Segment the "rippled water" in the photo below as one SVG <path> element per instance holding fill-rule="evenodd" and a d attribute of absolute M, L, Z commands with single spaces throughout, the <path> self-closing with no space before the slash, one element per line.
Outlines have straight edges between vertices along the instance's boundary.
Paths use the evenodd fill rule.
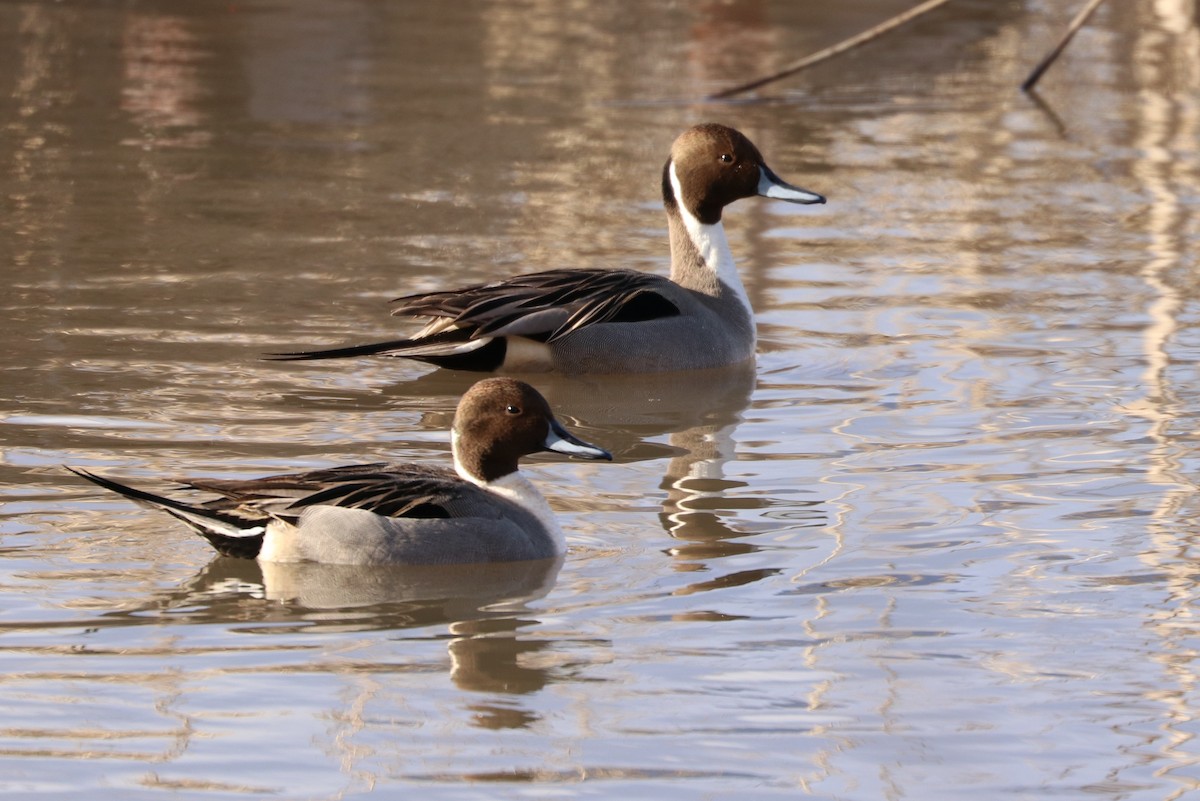
<path fill-rule="evenodd" d="M 347 798 L 409 791 L 440 799 L 515 797 L 932 799 L 995 798 L 1177 799 L 1200 789 L 1194 500 L 1198 312 L 1194 263 L 1200 195 L 1200 43 L 1193 5 L 1180 1 L 1106 3 L 1030 98 L 1015 89 L 1074 13 L 1060 3 L 960 1 L 874 44 L 735 103 L 698 99 L 862 30 L 912 2 L 656 4 L 257 2 L 204 4 L 4 3 L 0 8 L 3 307 L 0 376 L 0 790 L 27 798 Z M 235 476 L 382 458 L 446 460 L 452 407 L 474 377 L 388 360 L 288 364 L 259 361 L 262 351 L 370 340 L 398 332 L 385 301 L 401 293 L 567 264 L 667 269 L 658 172 L 676 133 L 709 118 L 744 129 L 781 175 L 831 198 L 818 209 L 750 199 L 729 210 L 726 224 L 760 322 L 760 357 L 753 369 L 662 377 L 534 379 L 567 424 L 617 454 L 616 465 L 533 458 L 527 468 L 561 516 L 572 549 L 562 564 L 403 570 L 263 566 L 219 558 L 179 525 L 74 480 L 59 465 L 77 464 L 152 484 L 165 475 Z"/>

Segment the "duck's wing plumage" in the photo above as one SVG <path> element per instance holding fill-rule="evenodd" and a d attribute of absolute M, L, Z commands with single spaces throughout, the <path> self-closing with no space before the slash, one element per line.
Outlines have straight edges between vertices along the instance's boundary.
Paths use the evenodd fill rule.
<path fill-rule="evenodd" d="M 679 315 L 679 306 L 668 297 L 679 287 L 662 276 L 632 270 L 560 269 L 517 276 L 503 281 L 456 290 L 416 294 L 395 299 L 395 316 L 436 318 L 471 331 L 472 337 L 519 335 L 551 342 L 587 325 L 604 322 L 636 322 Z"/>
<path fill-rule="evenodd" d="M 374 463 L 346 466 L 247 480 L 190 479 L 185 484 L 192 488 L 216 493 L 224 497 L 208 504 L 256 510 L 261 514 L 294 524 L 306 508 L 320 505 L 359 509 L 385 517 L 400 518 L 448 518 L 469 516 L 473 504 L 494 503 L 494 499 L 475 485 L 465 482 L 451 470 L 434 466 L 406 464 Z"/>
<path fill-rule="evenodd" d="M 430 320 L 423 329 L 410 338 L 328 350 L 273 354 L 273 358 L 284 360 L 306 360 L 383 354 L 415 358 L 450 367 L 472 367 L 466 362 L 486 362 L 489 354 L 481 351 L 508 336 L 518 336 L 549 344 L 585 327 L 601 323 L 639 322 L 677 316 L 681 313 L 680 294 L 686 291 L 663 276 L 631 270 L 560 269 L 521 275 L 498 282 L 470 286 L 454 290 L 414 294 L 396 299 L 393 315 Z"/>

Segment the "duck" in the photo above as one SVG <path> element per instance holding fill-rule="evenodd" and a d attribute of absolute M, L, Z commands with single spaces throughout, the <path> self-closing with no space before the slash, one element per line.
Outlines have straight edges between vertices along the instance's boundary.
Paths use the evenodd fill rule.
<path fill-rule="evenodd" d="M 471 385 L 458 404 L 451 430 L 453 469 L 437 465 L 401 463 L 356 464 L 247 480 L 195 479 L 181 481 L 184 488 L 216 494 L 217 499 L 185 501 L 149 492 L 81 468 L 67 467 L 73 474 L 140 504 L 169 514 L 202 536 L 222 555 L 274 563 L 315 563 L 353 565 L 448 565 L 563 558 L 566 539 L 545 497 L 517 469 L 521 457 L 547 450 L 587 459 L 612 460 L 611 453 L 571 434 L 555 417 L 546 399 L 528 383 L 507 377 L 491 377 Z"/>
<path fill-rule="evenodd" d="M 407 358 L 449 369 L 482 372 L 556 372 L 566 374 L 654 373 L 722 367 L 753 360 L 756 347 L 756 328 L 749 298 L 736 269 L 722 221 L 723 209 L 737 200 L 757 195 L 796 204 L 824 204 L 826 197 L 787 183 L 768 167 L 757 147 L 743 133 L 722 124 L 706 123 L 689 128 L 674 141 L 662 172 L 662 195 L 668 222 L 671 262 L 670 277 L 629 269 L 573 268 L 529 273 L 494 282 L 395 298 L 393 316 L 425 321 L 424 327 L 410 337 L 349 347 L 267 354 L 267 359 L 294 361 L 382 355 Z"/>

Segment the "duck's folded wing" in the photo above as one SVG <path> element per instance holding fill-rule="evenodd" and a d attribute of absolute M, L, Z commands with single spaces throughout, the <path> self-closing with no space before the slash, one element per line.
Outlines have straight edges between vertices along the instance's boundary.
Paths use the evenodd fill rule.
<path fill-rule="evenodd" d="M 417 294 L 396 299 L 395 316 L 433 317 L 436 321 L 414 339 L 447 330 L 467 331 L 472 339 L 517 335 L 549 342 L 588 325 L 604 322 L 635 322 L 679 315 L 680 309 L 669 297 L 680 288 L 662 276 L 630 270 L 567 270 L 563 269 L 522 275 L 499 282 L 456 290 Z"/>
<path fill-rule="evenodd" d="M 329 349 L 268 354 L 270 360 L 313 360 L 381 355 L 408 357 L 458 369 L 493 370 L 504 360 L 503 337 L 518 336 L 549 343 L 591 324 L 610 322 L 639 322 L 680 315 L 679 297 L 687 291 L 662 276 L 630 270 L 553 270 L 519 276 L 495 283 L 407 296 L 396 299 L 393 315 L 427 320 L 426 325 L 411 337 Z"/>
<path fill-rule="evenodd" d="M 217 493 L 225 497 L 211 504 L 252 508 L 276 518 L 294 523 L 304 509 L 314 506 L 334 506 L 359 509 L 387 517 L 422 518 L 446 518 L 462 516 L 463 505 L 483 491 L 459 478 L 452 471 L 434 466 L 373 463 L 274 476 L 249 481 L 227 480 L 188 480 L 187 486 Z"/>

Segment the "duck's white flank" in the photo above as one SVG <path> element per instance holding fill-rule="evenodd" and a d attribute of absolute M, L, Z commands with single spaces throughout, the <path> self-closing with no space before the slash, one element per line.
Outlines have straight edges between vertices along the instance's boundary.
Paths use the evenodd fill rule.
<path fill-rule="evenodd" d="M 683 191 L 673 162 L 669 170 L 669 177 L 680 214 L 690 238 L 704 262 L 716 275 L 719 281 L 731 290 L 749 315 L 753 318 L 753 311 L 746 291 L 736 268 L 722 222 L 710 225 L 700 222 L 683 203 Z"/>

